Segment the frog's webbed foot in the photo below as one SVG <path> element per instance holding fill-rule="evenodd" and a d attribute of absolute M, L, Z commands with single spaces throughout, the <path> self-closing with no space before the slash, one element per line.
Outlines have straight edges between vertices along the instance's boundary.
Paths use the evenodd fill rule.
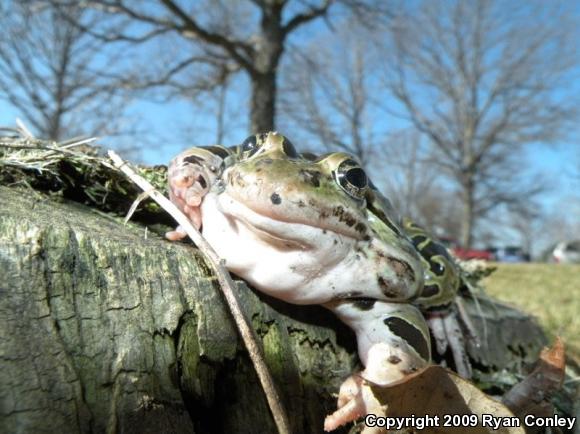
<path fill-rule="evenodd" d="M 221 161 L 218 157 L 204 151 L 197 149 L 193 149 L 185 152 L 176 157 L 170 164 L 168 171 L 169 195 L 171 200 L 179 209 L 185 213 L 194 226 L 199 230 L 202 225 L 201 205 L 204 197 L 209 191 L 217 176 L 217 168 Z M 185 237 L 185 233 L 180 226 L 175 231 L 167 232 L 166 237 L 171 240 L 177 240 Z"/>
<path fill-rule="evenodd" d="M 450 349 L 452 354 L 455 367 L 458 374 L 464 378 L 469 379 L 472 377 L 472 368 L 467 353 L 464 332 L 459 322 L 457 313 L 454 309 L 444 313 L 427 316 L 427 321 L 434 339 L 437 353 L 442 356 Z"/>
<path fill-rule="evenodd" d="M 363 416 L 370 414 L 381 416 L 386 416 L 385 407 L 381 405 L 372 392 L 366 381 L 360 373 L 351 375 L 348 379 L 344 381 L 340 388 L 337 405 L 338 410 L 326 417 L 324 424 L 325 431 L 332 431 L 345 424 L 356 420 Z M 383 432 L 370 427 L 366 427 L 363 433 L 368 434 Z"/>
<path fill-rule="evenodd" d="M 165 235 L 166 238 L 171 241 L 177 241 L 182 239 L 186 237 L 188 235 L 187 234 L 180 224 L 175 230 L 167 232 Z"/>
<path fill-rule="evenodd" d="M 203 199 L 208 190 L 208 183 L 202 173 L 202 168 L 198 166 L 189 165 L 176 168 L 169 172 L 169 189 L 171 201 L 181 210 L 185 213 L 192 223 L 197 229 L 201 229 L 202 220 L 200 207 Z M 177 228 L 175 232 L 180 238 L 183 230 Z"/>
<path fill-rule="evenodd" d="M 467 353 L 464 335 L 455 312 L 452 312 L 443 318 L 445 331 L 448 338 L 449 346 L 452 352 L 455 365 L 458 374 L 466 379 L 470 379 L 472 376 L 472 368 Z"/>

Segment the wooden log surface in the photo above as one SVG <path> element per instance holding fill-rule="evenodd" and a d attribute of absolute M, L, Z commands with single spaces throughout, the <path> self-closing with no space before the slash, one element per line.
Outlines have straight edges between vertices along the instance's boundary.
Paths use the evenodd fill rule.
<path fill-rule="evenodd" d="M 187 433 L 229 432 L 233 433 L 276 432 L 265 398 L 213 280 L 195 247 L 181 243 L 171 243 L 137 225 L 127 224 L 77 203 L 55 201 L 31 191 L 0 187 L 0 432 Z M 263 341 L 267 360 L 291 417 L 293 432 L 320 433 L 324 417 L 336 405 L 332 394 L 356 364 L 354 335 L 323 308 L 292 306 L 259 296 L 240 281 L 239 286 L 243 306 Z M 337 330 L 344 338 L 337 343 Z"/>

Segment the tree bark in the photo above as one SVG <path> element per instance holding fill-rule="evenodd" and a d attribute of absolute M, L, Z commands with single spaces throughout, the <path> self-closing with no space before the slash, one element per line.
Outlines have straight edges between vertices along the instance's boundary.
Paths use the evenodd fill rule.
<path fill-rule="evenodd" d="M 98 214 L 81 204 L 53 202 L 33 191 L 0 187 L 0 414 L 0 432 L 21 433 L 61 432 L 72 433 L 276 433 L 275 428 L 255 372 L 233 326 L 215 282 L 198 251 L 189 244 L 168 242 L 136 225 L 123 225 L 118 219 Z M 293 433 L 321 433 L 324 416 L 335 408 L 335 401 L 331 394 L 356 366 L 355 336 L 322 307 L 297 307 L 261 297 L 240 281 L 239 288 L 243 307 L 263 342 L 266 358 L 291 419 Z"/>
<path fill-rule="evenodd" d="M 252 77 L 251 126 L 252 134 L 262 133 L 276 130 L 275 128 L 276 92 L 276 73 L 272 71 L 269 72 L 256 74 Z"/>
<path fill-rule="evenodd" d="M 463 205 L 461 220 L 461 238 L 460 240 L 462 247 L 470 248 L 472 243 L 474 215 L 474 184 L 471 176 L 467 174 L 466 179 L 462 184 L 463 191 L 461 196 Z"/>

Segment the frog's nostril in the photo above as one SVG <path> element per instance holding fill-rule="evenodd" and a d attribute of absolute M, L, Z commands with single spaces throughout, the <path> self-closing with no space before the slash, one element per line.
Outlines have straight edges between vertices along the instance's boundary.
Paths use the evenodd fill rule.
<path fill-rule="evenodd" d="M 275 205 L 279 205 L 282 201 L 282 200 L 279 194 L 277 193 L 272 193 L 272 194 L 270 197 L 271 202 Z"/>

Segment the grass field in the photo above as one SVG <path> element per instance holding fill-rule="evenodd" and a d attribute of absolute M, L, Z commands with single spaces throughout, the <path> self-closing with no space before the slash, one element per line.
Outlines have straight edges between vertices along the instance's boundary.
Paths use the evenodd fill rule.
<path fill-rule="evenodd" d="M 496 264 L 498 268 L 493 274 L 484 280 L 484 284 L 489 294 L 495 296 L 536 316 L 551 336 L 560 335 L 566 343 L 568 355 L 580 362 L 580 265 L 574 265 L 534 263 L 524 264 Z"/>

